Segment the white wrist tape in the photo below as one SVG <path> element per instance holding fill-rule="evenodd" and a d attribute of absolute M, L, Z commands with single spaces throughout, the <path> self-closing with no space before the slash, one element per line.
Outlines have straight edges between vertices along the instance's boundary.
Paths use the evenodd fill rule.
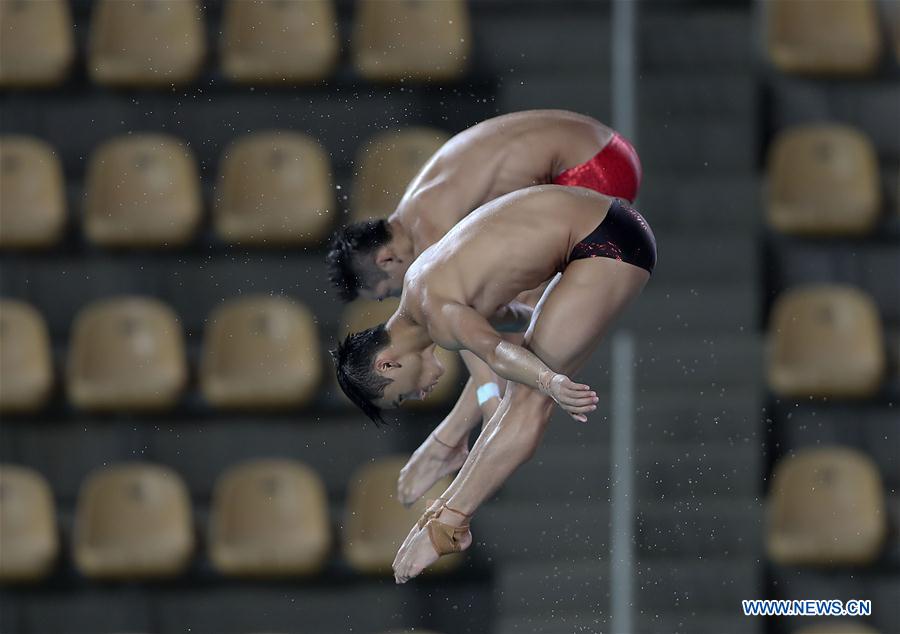
<path fill-rule="evenodd" d="M 478 387 L 476 393 L 479 407 L 492 398 L 500 398 L 499 388 L 496 382 L 489 382 Z"/>

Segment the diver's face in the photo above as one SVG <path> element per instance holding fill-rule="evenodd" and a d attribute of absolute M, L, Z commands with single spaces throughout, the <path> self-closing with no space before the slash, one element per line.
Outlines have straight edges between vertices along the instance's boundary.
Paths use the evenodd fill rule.
<path fill-rule="evenodd" d="M 402 292 L 403 278 L 403 274 L 399 274 L 399 280 L 395 274 L 389 274 L 388 277 L 381 280 L 373 286 L 361 288 L 359 290 L 359 296 L 365 300 L 375 300 L 380 301 L 392 297 L 400 297 Z"/>
<path fill-rule="evenodd" d="M 391 356 L 390 346 L 377 356 L 375 362 L 377 372 L 393 381 L 385 387 L 383 397 L 374 403 L 382 409 L 393 409 L 410 400 L 422 400 L 431 392 L 445 370 L 435 355 L 436 346 L 432 344 L 420 352 L 412 352 L 399 356 Z"/>

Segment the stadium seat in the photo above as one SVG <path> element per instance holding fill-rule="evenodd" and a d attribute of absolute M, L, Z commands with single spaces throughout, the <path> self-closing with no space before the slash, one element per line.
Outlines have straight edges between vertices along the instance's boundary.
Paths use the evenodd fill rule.
<path fill-rule="evenodd" d="M 88 70 L 93 80 L 105 85 L 161 87 L 186 83 L 194 79 L 200 71 L 205 55 L 205 27 L 200 2 L 193 0 L 95 0 L 90 29 L 88 59 Z"/>
<path fill-rule="evenodd" d="M 77 316 L 72 329 L 67 370 L 67 389 L 70 401 L 77 407 L 90 410 L 155 410 L 168 408 L 176 404 L 186 384 L 187 372 L 182 329 L 175 314 L 165 305 L 154 299 L 139 297 L 119 297 L 99 301 L 84 308 Z"/>
<path fill-rule="evenodd" d="M 209 319 L 204 340 L 201 373 L 201 385 L 204 396 L 215 407 L 234 408 L 294 407 L 304 405 L 314 398 L 322 378 L 322 361 L 320 356 L 318 335 L 314 318 L 308 309 L 285 297 L 251 296 L 226 303 L 215 310 Z"/>
<path fill-rule="evenodd" d="M 772 561 L 782 565 L 808 565 L 821 566 L 860 565 L 871 563 L 879 554 L 887 532 L 887 519 L 881 480 L 874 462 L 866 455 L 856 450 L 843 447 L 817 447 L 801 450 L 792 456 L 783 459 L 775 466 L 769 497 L 769 522 L 766 540 L 766 548 Z"/>
<path fill-rule="evenodd" d="M 395 498 L 398 476 L 406 461 L 404 456 L 387 456 L 364 465 L 354 473 L 349 482 L 342 539 L 343 556 L 355 570 L 368 574 L 390 574 L 397 550 L 411 529 L 427 507 L 427 501 L 435 498 L 445 490 L 451 481 L 449 477 L 438 482 L 417 502 L 409 509 L 404 508 Z M 462 559 L 459 555 L 443 557 L 428 570 L 435 572 L 447 571 L 458 565 Z"/>
<path fill-rule="evenodd" d="M 787 73 L 825 75 L 857 75 L 870 73 L 876 68 L 881 52 L 881 42 L 875 0 L 830 0 L 826 2 L 798 2 L 794 0 L 772 0 L 766 4 L 768 20 L 768 54 L 773 64 L 781 71 Z"/>
<path fill-rule="evenodd" d="M 850 621 L 845 618 L 838 620 L 824 621 L 795 630 L 794 634 L 880 634 L 877 630 L 861 622 Z"/>
<path fill-rule="evenodd" d="M 59 546 L 55 506 L 51 490 L 44 477 L 30 468 L 3 463 L 0 467 L 0 555 L 0 581 L 5 583 L 40 580 L 50 572 L 57 558 Z"/>
<path fill-rule="evenodd" d="M 877 222 L 882 204 L 878 162 L 873 145 L 863 134 L 847 126 L 813 124 L 789 129 L 778 136 L 772 145 L 768 161 L 769 183 L 768 222 L 775 229 L 783 233 L 808 235 L 861 234 L 871 231 Z"/>
<path fill-rule="evenodd" d="M 0 248 L 33 248 L 50 246 L 59 241 L 66 224 L 66 196 L 63 172 L 58 157 L 50 146 L 35 138 L 11 135 L 0 137 Z"/>
<path fill-rule="evenodd" d="M 854 449 L 839 447 L 817 447 L 800 450 L 792 456 L 784 458 L 776 465 L 769 494 L 769 512 L 767 536 L 767 550 L 771 559 L 780 565 L 862 565 L 872 562 L 879 554 L 887 532 L 887 522 L 882 483 L 874 462 L 867 456 Z"/>
<path fill-rule="evenodd" d="M 161 134 L 137 134 L 116 138 L 100 146 L 91 157 L 86 186 L 85 231 L 90 240 L 98 245 L 114 247 L 158 247 L 182 245 L 191 239 L 200 221 L 202 204 L 198 171 L 191 150 L 180 140 Z"/>
<path fill-rule="evenodd" d="M 287 2 L 283 0 L 229 0 L 225 6 L 222 45 L 222 63 L 224 71 L 232 80 L 247 83 L 294 83 L 321 80 L 331 72 L 337 60 L 340 44 L 338 37 L 334 0 L 307 0 L 303 2 Z"/>
<path fill-rule="evenodd" d="M 353 220 L 361 220 L 386 217 L 394 211 L 411 181 L 430 158 L 451 136 L 432 128 L 411 127 L 403 130 L 379 134 L 368 142 L 357 154 L 355 165 L 357 175 L 353 185 L 352 210 L 351 216 Z"/>
<path fill-rule="evenodd" d="M 769 328 L 768 380 L 773 391 L 782 396 L 791 398 L 814 397 L 863 398 L 873 395 L 880 387 L 886 370 L 886 357 L 881 321 L 875 305 L 867 295 L 855 288 L 841 285 L 813 285 L 784 292 L 776 301 L 772 311 Z"/>
<path fill-rule="evenodd" d="M 439 81 L 453 79 L 463 74 L 466 67 L 472 38 L 469 25 L 469 16 L 465 0 L 444 0 L 440 2 L 427 2 L 404 0 L 357 0 L 352 46 L 355 67 L 363 78 L 373 81 L 398 81 L 408 79 L 423 81 Z"/>
<path fill-rule="evenodd" d="M 45 404 L 51 392 L 54 381 L 53 363 L 49 337 L 43 317 L 30 305 L 17 300 L 5 299 L 0 301 L 0 413 L 34 412 Z"/>
<path fill-rule="evenodd" d="M 73 533 L 74 560 L 79 571 L 87 577 L 97 579 L 144 579 L 175 576 L 187 567 L 195 545 L 191 513 L 191 504 L 187 489 L 179 475 L 165 466 L 135 462 L 118 464 L 95 471 L 83 482 L 78 496 Z"/>
<path fill-rule="evenodd" d="M 317 244 L 327 236 L 333 222 L 335 202 L 328 159 L 322 147 L 312 139 L 302 134 L 287 131 L 254 133 L 237 140 L 228 150 L 221 163 L 216 198 L 214 223 L 218 235 L 227 242 L 254 245 L 280 245 Z"/>
<path fill-rule="evenodd" d="M 0 0 L 0 88 L 52 86 L 60 83 L 66 78 L 74 58 L 74 41 L 68 0 L 44 0 L 40 2 L 31 2 L 19 0 Z"/>
<path fill-rule="evenodd" d="M 213 495 L 210 523 L 210 559 L 221 574 L 243 576 L 272 577 L 314 574 L 321 569 L 327 558 L 332 541 L 325 488 L 319 477 L 308 467 L 299 462 L 277 459 L 263 459 L 245 463 L 232 468 L 218 479 Z"/>
<path fill-rule="evenodd" d="M 358 300 L 347 306 L 343 315 L 340 334 L 342 338 L 352 332 L 356 332 L 385 322 L 395 311 L 400 301 L 395 298 L 379 302 Z M 437 348 L 436 355 L 444 367 L 445 372 L 429 396 L 421 401 L 409 401 L 403 408 L 426 408 L 444 403 L 458 395 L 461 389 L 460 383 L 461 361 L 458 354 L 441 348 Z"/>

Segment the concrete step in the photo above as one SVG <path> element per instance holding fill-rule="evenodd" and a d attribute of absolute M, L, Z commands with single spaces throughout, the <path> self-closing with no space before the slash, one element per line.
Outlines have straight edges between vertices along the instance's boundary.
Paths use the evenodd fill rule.
<path fill-rule="evenodd" d="M 831 123 L 838 122 L 859 128 L 874 144 L 880 159 L 896 162 L 900 159 L 900 119 L 896 115 L 900 97 L 900 83 L 889 77 L 871 79 L 863 82 L 855 81 L 851 79 L 823 81 L 817 79 L 793 77 L 773 73 L 768 82 L 771 92 L 771 124 L 773 130 L 781 130 L 791 126 L 818 122 Z"/>
<path fill-rule="evenodd" d="M 704 114 L 710 116 L 727 116 L 739 118 L 753 118 L 757 110 L 757 95 L 760 87 L 758 78 L 753 73 L 707 72 L 692 70 L 687 72 L 643 73 L 637 79 L 637 91 L 639 114 L 642 119 L 688 114 Z"/>
<path fill-rule="evenodd" d="M 761 575 L 757 575 L 758 561 L 754 556 L 742 560 L 709 558 L 699 560 L 655 560 L 651 563 L 640 561 L 635 572 L 635 592 L 638 609 L 645 614 L 669 613 L 690 614 L 706 613 L 739 614 L 741 599 L 761 596 Z M 500 614 L 513 616 L 561 614 L 576 611 L 607 611 L 610 592 L 609 563 L 599 559 L 579 559 L 570 561 L 539 562 L 529 561 L 511 563 L 500 568 L 497 575 L 495 595 Z"/>
<path fill-rule="evenodd" d="M 752 386 L 706 391 L 686 391 L 656 387 L 642 391 L 638 400 L 635 415 L 636 442 L 640 444 L 685 443 L 697 442 L 716 443 L 762 443 L 761 433 L 763 416 L 762 405 L 763 391 Z M 609 393 L 602 391 L 599 413 L 591 417 L 587 424 L 578 424 L 562 413 L 556 413 L 545 433 L 543 445 L 558 443 L 591 446 L 608 443 L 610 434 Z"/>
<path fill-rule="evenodd" d="M 669 614 L 659 614 L 651 616 L 637 616 L 635 620 L 637 627 L 636 634 L 724 634 L 757 634 L 764 630 L 760 619 L 755 620 L 733 615 L 684 614 L 677 612 Z M 552 616 L 545 615 L 535 616 L 499 616 L 494 634 L 618 634 L 613 631 L 608 614 L 608 610 L 598 608 L 594 611 L 557 613 Z"/>
<path fill-rule="evenodd" d="M 794 600 L 814 598 L 839 599 L 845 601 L 849 599 L 868 599 L 872 601 L 872 616 L 865 621 L 880 632 L 888 633 L 900 632 L 900 609 L 897 609 L 897 598 L 900 594 L 900 577 L 896 569 L 839 569 L 831 571 L 808 569 L 773 567 L 771 574 L 774 593 L 772 598 Z M 784 624 L 790 632 L 798 629 L 809 620 L 802 617 L 784 618 Z"/>
<path fill-rule="evenodd" d="M 755 66 L 757 53 L 750 12 L 741 7 L 730 10 L 717 7 L 711 10 L 674 10 L 649 12 L 638 21 L 640 49 L 638 58 L 642 69 L 649 71 L 671 71 L 677 69 L 696 72 L 700 69 L 746 73 Z"/>
<path fill-rule="evenodd" d="M 759 177 L 755 174 L 722 174 L 713 179 L 699 175 L 680 174 L 674 175 L 668 170 L 659 170 L 651 167 L 645 170 L 636 206 L 658 234 L 694 233 L 702 236 L 712 233 L 718 235 L 753 236 L 762 224 L 761 187 Z"/>
<path fill-rule="evenodd" d="M 733 445 L 686 444 L 650 447 L 638 447 L 634 474 L 639 500 L 695 500 L 719 497 L 736 498 L 753 498 L 758 494 L 761 463 L 759 447 L 751 444 Z M 500 494 L 502 500 L 544 501 L 565 502 L 577 505 L 593 502 L 608 502 L 611 458 L 603 447 L 568 446 L 557 444 L 539 448 L 535 457 L 517 470 L 504 486 Z"/>
<path fill-rule="evenodd" d="M 689 113 L 685 114 L 662 115 L 639 120 L 637 137 L 642 164 L 649 170 L 669 170 L 673 173 L 707 177 L 712 180 L 723 174 L 750 174 L 756 171 L 759 124 L 755 118 L 721 115 L 711 116 Z"/>
<path fill-rule="evenodd" d="M 753 283 L 741 286 L 715 287 L 711 286 L 697 289 L 683 287 L 669 288 L 652 285 L 647 288 L 616 322 L 624 327 L 640 332 L 645 331 L 678 337 L 687 332 L 720 333 L 733 333 L 752 332 L 756 325 L 759 302 L 758 292 Z"/>
<path fill-rule="evenodd" d="M 779 421 L 778 433 L 781 440 L 781 447 L 786 451 L 821 445 L 837 445 L 854 447 L 870 455 L 878 466 L 886 488 L 895 491 L 900 491 L 900 428 L 896 406 L 880 405 L 850 405 L 841 403 L 829 404 L 801 404 L 797 405 L 776 405 L 774 418 Z"/>
<path fill-rule="evenodd" d="M 757 263 L 760 257 L 758 239 L 752 234 L 729 232 L 700 234 L 689 232 L 672 234 L 657 232 L 658 263 L 648 288 L 658 285 L 668 287 L 681 286 L 698 289 L 711 285 L 745 285 L 757 279 Z"/>
<path fill-rule="evenodd" d="M 762 340 L 757 334 L 719 334 L 707 335 L 687 333 L 676 338 L 668 333 L 643 333 L 635 336 L 637 402 L 641 404 L 654 390 L 680 388 L 694 391 L 689 393 L 700 394 L 715 393 L 727 389 L 759 386 L 762 375 Z M 612 337 L 608 337 L 576 376 L 603 391 L 608 386 L 611 374 L 610 345 Z"/>
<path fill-rule="evenodd" d="M 17 426 L 11 452 L 5 456 L 12 461 L 29 465 L 41 472 L 49 481 L 58 501 L 63 505 L 73 503 L 81 482 L 93 469 L 125 460 L 144 460 L 169 466 L 181 475 L 196 501 L 208 500 L 215 481 L 227 468 L 245 460 L 263 457 L 279 457 L 295 459 L 305 463 L 321 476 L 332 498 L 342 498 L 352 471 L 378 456 L 405 450 L 404 439 L 394 432 L 366 427 L 357 415 L 304 424 L 287 418 L 192 421 L 140 420 L 128 422 L 112 420 L 31 424 L 23 423 Z"/>
<path fill-rule="evenodd" d="M 486 505 L 479 511 L 472 527 L 480 553 L 487 553 L 492 562 L 500 564 L 516 560 L 551 560 L 606 556 L 609 550 L 610 504 L 603 502 L 577 503 L 572 501 L 561 503 L 543 501 L 523 502 L 499 502 Z M 698 500 L 689 502 L 642 504 L 636 523 L 636 545 L 641 557 L 647 559 L 695 558 L 699 555 L 706 557 L 738 558 L 755 554 L 761 547 L 761 506 L 751 499 L 736 499 L 732 501 L 714 500 Z"/>

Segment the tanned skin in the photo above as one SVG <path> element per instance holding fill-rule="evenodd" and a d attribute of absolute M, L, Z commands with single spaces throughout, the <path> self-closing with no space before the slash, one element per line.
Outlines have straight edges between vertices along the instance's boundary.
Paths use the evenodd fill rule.
<path fill-rule="evenodd" d="M 503 115 L 483 122 L 456 135 L 433 156 L 410 184 L 395 212 L 388 219 L 393 240 L 374 252 L 375 263 L 388 276 L 373 287 L 360 289 L 360 296 L 368 300 L 400 295 L 405 273 L 420 254 L 439 240 L 470 213 L 484 204 L 508 193 L 531 186 L 550 183 L 559 173 L 592 159 L 610 140 L 615 132 L 592 118 L 564 110 L 536 110 Z M 413 504 L 436 481 L 460 467 L 468 454 L 467 438 L 461 438 L 453 444 L 443 437 L 440 426 L 412 456 L 402 471 L 398 483 L 398 498 L 405 505 Z M 499 380 L 487 366 L 473 355 L 461 353 L 471 376 L 455 406 L 444 422 L 452 428 L 462 425 L 470 428 L 492 417 L 500 401 L 494 397 L 479 405 L 475 393 L 479 385 L 497 382 L 501 398 L 505 388 L 505 381 Z M 512 330 L 517 319 L 528 315 L 541 296 L 546 280 L 540 280 L 534 289 L 522 293 L 504 309 L 512 323 L 506 330 Z M 522 338 L 506 334 L 508 340 L 520 343 Z"/>
<path fill-rule="evenodd" d="M 482 206 L 419 256 L 406 273 L 400 305 L 386 326 L 392 342 L 377 353 L 373 362 L 375 372 L 392 380 L 376 404 L 384 408 L 398 407 L 404 399 L 427 392 L 440 374 L 440 366 L 434 358 L 434 345 L 474 354 L 498 376 L 509 381 L 504 398 L 465 460 L 457 477 L 441 497 L 452 514 L 439 511 L 441 523 L 460 526 L 535 451 L 551 413 L 554 401 L 580 422 L 595 409 L 598 398 L 588 385 L 578 384 L 567 378 L 583 365 L 622 310 L 640 293 L 650 276 L 646 270 L 611 258 L 591 258 L 567 262 L 573 247 L 602 223 L 613 199 L 586 189 L 545 185 L 514 192 Z M 520 293 L 559 273 L 538 304 L 521 347 L 505 340 L 489 321 Z M 439 558 L 425 529 L 413 528 L 394 561 L 395 580 L 402 584 Z M 461 420 L 452 424 L 441 423 L 442 439 L 451 447 L 470 432 Z M 461 542 L 463 549 L 472 543 L 468 530 Z"/>

